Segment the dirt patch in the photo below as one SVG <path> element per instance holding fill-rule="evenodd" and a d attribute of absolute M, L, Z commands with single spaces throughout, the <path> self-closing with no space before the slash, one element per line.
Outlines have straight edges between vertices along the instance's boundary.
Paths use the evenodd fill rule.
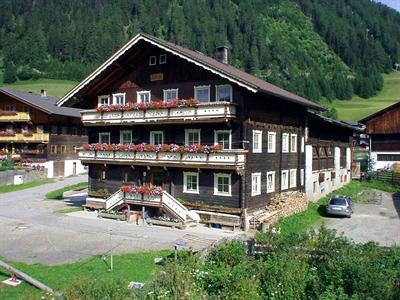
<path fill-rule="evenodd" d="M 368 204 L 372 204 L 379 205 L 382 203 L 382 194 L 383 192 L 378 190 L 372 189 L 367 189 L 365 190 L 360 191 L 362 192 L 357 193 L 356 197 L 353 200 L 358 203 Z"/>

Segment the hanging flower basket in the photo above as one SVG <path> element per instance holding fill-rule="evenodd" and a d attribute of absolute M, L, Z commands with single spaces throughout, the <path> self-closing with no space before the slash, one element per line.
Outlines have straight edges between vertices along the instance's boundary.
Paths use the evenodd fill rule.
<path fill-rule="evenodd" d="M 145 102 L 137 103 L 130 103 L 123 105 L 103 105 L 97 108 L 97 112 L 102 112 L 125 111 L 139 110 L 158 109 L 172 108 L 189 107 L 197 107 L 199 101 L 190 97 L 189 99 L 177 99 L 166 102 L 160 101 Z"/>

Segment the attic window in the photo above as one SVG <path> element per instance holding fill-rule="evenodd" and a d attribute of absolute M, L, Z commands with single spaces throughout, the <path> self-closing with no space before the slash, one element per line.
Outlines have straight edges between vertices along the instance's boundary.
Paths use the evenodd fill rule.
<path fill-rule="evenodd" d="M 166 64 L 166 54 L 161 54 L 159 57 L 159 64 Z"/>
<path fill-rule="evenodd" d="M 155 56 L 150 56 L 149 59 L 149 65 L 152 66 L 156 65 L 157 61 L 157 57 Z"/>

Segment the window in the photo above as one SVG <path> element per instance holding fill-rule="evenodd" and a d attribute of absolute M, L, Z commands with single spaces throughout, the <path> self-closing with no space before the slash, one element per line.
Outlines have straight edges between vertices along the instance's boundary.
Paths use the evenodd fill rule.
<path fill-rule="evenodd" d="M 232 100 L 232 87 L 229 85 L 218 85 L 220 86 L 216 86 L 216 101 L 227 102 L 231 102 Z"/>
<path fill-rule="evenodd" d="M 316 193 L 317 189 L 317 181 L 314 181 L 313 184 L 313 193 Z"/>
<path fill-rule="evenodd" d="M 150 134 L 150 144 L 157 145 L 161 145 L 165 142 L 164 141 L 163 131 L 151 131 Z"/>
<path fill-rule="evenodd" d="M 123 144 L 131 144 L 132 142 L 132 131 L 130 130 L 121 130 L 120 133 L 120 143 Z"/>
<path fill-rule="evenodd" d="M 300 185 L 303 186 L 304 186 L 304 169 L 301 169 L 300 172 Z"/>
<path fill-rule="evenodd" d="M 99 143 L 104 144 L 110 144 L 110 133 L 99 133 Z"/>
<path fill-rule="evenodd" d="M 202 103 L 206 103 L 210 102 L 210 86 L 197 86 L 195 87 L 194 88 L 194 98 L 198 100 L 198 101 Z"/>
<path fill-rule="evenodd" d="M 301 139 L 301 152 L 303 153 L 305 150 L 305 139 L 303 136 Z"/>
<path fill-rule="evenodd" d="M 183 192 L 188 193 L 199 193 L 199 173 L 195 172 L 184 172 L 184 181 Z"/>
<path fill-rule="evenodd" d="M 124 183 L 128 182 L 129 177 L 129 173 L 128 172 L 124 172 L 124 175 L 123 182 L 126 182 Z"/>
<path fill-rule="evenodd" d="M 231 149 L 231 130 L 215 130 L 214 143 L 222 146 L 222 149 L 228 150 Z"/>
<path fill-rule="evenodd" d="M 272 172 L 267 172 L 267 193 L 270 193 L 275 191 L 275 171 L 270 171 Z"/>
<path fill-rule="evenodd" d="M 185 144 L 190 146 L 191 145 L 196 144 L 200 144 L 201 139 L 200 138 L 200 129 L 186 129 L 185 132 Z"/>
<path fill-rule="evenodd" d="M 268 132 L 268 152 L 271 153 L 275 153 L 276 149 L 276 133 L 274 132 Z"/>
<path fill-rule="evenodd" d="M 77 153 L 78 149 L 78 146 L 77 145 L 73 145 L 72 148 L 73 152 L 76 153 Z"/>
<path fill-rule="evenodd" d="M 151 95 L 150 91 L 138 91 L 137 94 L 137 103 L 149 103 L 151 100 Z"/>
<path fill-rule="evenodd" d="M 166 64 L 167 59 L 166 54 L 161 54 L 159 57 L 159 64 Z"/>
<path fill-rule="evenodd" d="M 290 152 L 297 152 L 297 134 L 290 134 Z"/>
<path fill-rule="evenodd" d="M 61 153 L 64 154 L 67 152 L 67 146 L 65 145 L 61 145 Z"/>
<path fill-rule="evenodd" d="M 168 89 L 163 91 L 163 98 L 164 102 L 167 102 L 173 100 L 178 99 L 178 89 Z"/>
<path fill-rule="evenodd" d="M 62 126 L 61 129 L 61 134 L 63 135 L 67 135 L 68 131 L 68 127 L 66 126 Z"/>
<path fill-rule="evenodd" d="M 107 95 L 101 95 L 103 96 L 99 96 L 98 99 L 98 105 L 99 107 L 104 105 L 105 106 L 110 104 L 109 101 L 109 96 Z"/>
<path fill-rule="evenodd" d="M 51 154 L 57 154 L 57 145 L 51 145 Z"/>
<path fill-rule="evenodd" d="M 149 65 L 152 66 L 156 65 L 157 61 L 157 57 L 155 56 L 150 56 L 149 59 Z"/>
<path fill-rule="evenodd" d="M 106 178 L 106 172 L 104 169 L 101 173 L 101 180 L 105 180 Z"/>
<path fill-rule="evenodd" d="M 289 181 L 288 174 L 288 170 L 282 170 L 281 175 L 281 190 L 286 190 L 288 187 L 288 179 Z"/>
<path fill-rule="evenodd" d="M 285 153 L 289 152 L 289 135 L 290 134 L 284 133 L 282 135 L 282 152 Z"/>
<path fill-rule="evenodd" d="M 37 126 L 36 127 L 36 132 L 39 133 L 44 133 L 44 126 L 43 125 L 39 125 Z M 67 130 L 67 127 L 66 128 Z"/>
<path fill-rule="evenodd" d="M 113 104 L 116 105 L 124 105 L 125 103 L 125 93 L 119 93 L 117 94 L 113 94 Z"/>
<path fill-rule="evenodd" d="M 58 127 L 54 125 L 52 125 L 51 128 L 51 134 L 58 134 Z"/>
<path fill-rule="evenodd" d="M 261 173 L 252 173 L 251 178 L 252 178 L 251 195 L 252 196 L 260 195 L 261 193 Z"/>
<path fill-rule="evenodd" d="M 253 130 L 253 153 L 261 153 L 262 151 L 262 131 L 258 130 Z"/>
<path fill-rule="evenodd" d="M 400 154 L 377 154 L 377 161 L 400 161 Z M 345 149 L 344 151 L 346 151 Z"/>
<path fill-rule="evenodd" d="M 9 104 L 7 105 L 5 105 L 5 110 L 8 111 L 16 111 L 15 105 Z"/>
<path fill-rule="evenodd" d="M 214 195 L 227 196 L 231 196 L 231 175 L 229 174 L 224 174 L 219 173 L 215 174 L 214 175 Z"/>
<path fill-rule="evenodd" d="M 76 127 L 72 127 L 72 135 L 76 136 L 77 134 L 78 136 L 78 129 Z"/>
<path fill-rule="evenodd" d="M 297 186 L 297 169 L 290 169 L 290 188 L 293 188 Z"/>

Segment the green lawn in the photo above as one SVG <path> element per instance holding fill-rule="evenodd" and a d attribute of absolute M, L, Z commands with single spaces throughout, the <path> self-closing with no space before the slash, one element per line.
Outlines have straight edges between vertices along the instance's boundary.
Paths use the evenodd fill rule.
<path fill-rule="evenodd" d="M 325 215 L 325 206 L 328 202 L 329 198 L 331 194 L 330 194 L 316 202 L 310 202 L 308 210 L 279 220 L 277 225 L 283 234 L 299 233 L 322 223 Z M 353 180 L 345 186 L 333 192 L 332 194 L 337 194 L 349 196 L 352 200 L 356 202 L 359 200 L 357 196 L 362 190 L 375 189 L 390 192 L 400 192 L 400 186 L 395 186 L 379 181 L 364 181 L 362 182 Z"/>
<path fill-rule="evenodd" d="M 38 186 L 45 184 L 54 182 L 54 180 L 52 179 L 40 179 L 42 180 L 33 181 L 31 182 L 18 185 L 11 185 L 1 186 L 0 189 L 0 193 L 4 193 L 11 192 L 15 191 L 22 190 Z"/>
<path fill-rule="evenodd" d="M 41 78 L 37 80 L 32 80 L 22 81 L 18 80 L 16 83 L 10 84 L 3 84 L 2 74 L 0 74 L 0 87 L 9 87 L 17 90 L 24 91 L 31 91 L 35 93 L 40 93 L 41 89 L 45 89 L 50 96 L 62 97 L 64 95 L 74 87 L 77 83 L 77 82 L 65 80 L 61 80 L 49 79 Z"/>
<path fill-rule="evenodd" d="M 353 120 L 357 121 L 369 115 L 393 104 L 400 101 L 400 72 L 394 72 L 390 74 L 384 74 L 384 86 L 383 90 L 373 97 L 368 99 L 364 99 L 356 96 L 354 96 L 352 100 L 334 100 L 332 104 L 328 104 L 328 106 L 337 108 L 338 114 L 338 118 L 344 120 Z"/>
<path fill-rule="evenodd" d="M 64 192 L 74 190 L 80 190 L 85 188 L 89 185 L 88 184 L 87 182 L 82 182 L 75 184 L 66 186 L 60 189 L 59 189 L 49 192 L 45 195 L 47 199 L 52 199 L 59 200 L 63 198 L 63 196 L 62 198 Z"/>
<path fill-rule="evenodd" d="M 79 278 L 87 278 L 91 280 L 112 279 L 122 280 L 128 284 L 131 281 L 145 282 L 150 280 L 155 271 L 162 267 L 153 263 L 154 257 L 168 257 L 172 252 L 168 250 L 163 250 L 155 252 L 146 252 L 118 255 L 114 256 L 114 272 L 108 271 L 108 266 L 102 261 L 100 256 L 97 256 L 71 264 L 52 266 L 37 264 L 32 265 L 8 261 L 12 266 L 26 273 L 32 277 L 42 282 L 56 291 L 61 291 L 73 282 Z M 0 285 L 0 299 L 5 299 L 9 300 L 18 299 L 40 299 L 41 292 L 35 288 L 26 283 L 22 284 L 14 288 L 3 285 Z M 9 274 L 4 271 L 0 270 L 0 281 L 8 278 Z"/>

